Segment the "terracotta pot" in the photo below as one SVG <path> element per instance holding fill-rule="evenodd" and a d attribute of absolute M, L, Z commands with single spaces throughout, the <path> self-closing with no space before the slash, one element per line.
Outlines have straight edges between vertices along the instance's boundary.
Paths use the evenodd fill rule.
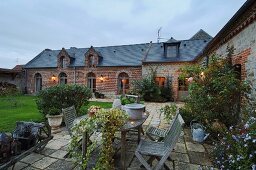
<path fill-rule="evenodd" d="M 48 122 L 51 127 L 52 130 L 56 130 L 59 129 L 62 122 L 63 116 L 63 114 L 57 115 L 51 115 L 47 114 L 46 117 L 48 118 Z"/>

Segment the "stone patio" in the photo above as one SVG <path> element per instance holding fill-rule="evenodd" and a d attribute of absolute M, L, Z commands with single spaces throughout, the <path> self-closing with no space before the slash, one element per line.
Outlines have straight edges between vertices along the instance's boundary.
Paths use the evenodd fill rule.
<path fill-rule="evenodd" d="M 16 170 L 34 170 L 43 169 L 47 170 L 60 169 L 70 170 L 75 169 L 80 169 L 69 158 L 65 158 L 68 152 L 68 144 L 70 140 L 70 137 L 64 127 L 63 131 L 57 134 L 54 134 L 54 138 L 50 141 L 46 147 L 40 154 L 36 153 L 33 153 L 24 158 L 17 163 L 14 168 Z M 174 150 L 171 154 L 171 161 L 166 162 L 170 169 L 181 170 L 213 169 L 213 165 L 210 158 L 209 154 L 212 150 L 212 146 L 207 144 L 200 144 L 192 141 L 190 129 L 185 128 Z M 149 125 L 158 127 L 163 128 L 168 128 L 168 123 L 163 119 L 164 115 L 160 113 L 159 109 L 167 103 L 146 103 L 146 108 L 150 115 L 146 121 L 143 125 L 145 130 Z M 128 170 L 142 170 L 146 168 L 140 168 L 141 164 L 135 156 L 134 153 L 137 146 L 136 140 L 127 141 L 127 160 Z M 115 156 L 115 163 L 116 169 L 120 169 L 120 150 Z M 129 136 L 136 139 L 135 135 L 131 133 Z M 157 163 L 156 160 L 153 164 Z M 182 104 L 178 104 L 179 106 Z"/>

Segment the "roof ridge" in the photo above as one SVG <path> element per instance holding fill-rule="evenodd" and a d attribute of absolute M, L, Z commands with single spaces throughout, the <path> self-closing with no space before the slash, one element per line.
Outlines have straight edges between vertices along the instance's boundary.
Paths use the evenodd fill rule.
<path fill-rule="evenodd" d="M 207 33 L 207 32 L 202 29 L 201 29 L 197 32 L 195 32 L 197 33 L 193 35 L 189 40 L 200 40 L 210 39 L 214 38 Z"/>

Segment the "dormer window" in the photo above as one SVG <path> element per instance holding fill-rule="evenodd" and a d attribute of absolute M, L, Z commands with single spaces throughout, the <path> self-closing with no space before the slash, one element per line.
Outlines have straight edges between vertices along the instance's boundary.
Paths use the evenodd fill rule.
<path fill-rule="evenodd" d="M 96 57 L 94 55 L 90 55 L 92 56 L 89 56 L 89 67 L 96 67 Z"/>
<path fill-rule="evenodd" d="M 71 58 L 68 53 L 63 47 L 62 49 L 59 53 L 57 57 L 57 64 L 58 68 L 66 68 L 70 65 L 71 59 Z"/>
<path fill-rule="evenodd" d="M 92 67 L 96 68 L 99 63 L 100 59 L 99 53 L 91 46 L 85 54 L 85 60 L 86 66 L 90 68 Z"/>
<path fill-rule="evenodd" d="M 171 46 L 167 46 L 167 56 L 165 57 L 169 58 L 173 58 L 177 57 L 178 52 L 178 48 L 177 45 L 169 45 Z"/>
<path fill-rule="evenodd" d="M 169 40 L 163 43 L 164 49 L 164 56 L 167 58 L 174 58 L 179 57 L 179 49 L 181 42 L 182 41 L 178 41 L 172 37 Z"/>

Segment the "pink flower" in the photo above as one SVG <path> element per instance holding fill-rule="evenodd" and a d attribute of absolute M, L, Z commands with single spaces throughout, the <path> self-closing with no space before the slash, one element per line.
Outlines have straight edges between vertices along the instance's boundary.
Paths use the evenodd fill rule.
<path fill-rule="evenodd" d="M 193 82 L 193 77 L 189 77 L 188 80 L 189 83 Z"/>

